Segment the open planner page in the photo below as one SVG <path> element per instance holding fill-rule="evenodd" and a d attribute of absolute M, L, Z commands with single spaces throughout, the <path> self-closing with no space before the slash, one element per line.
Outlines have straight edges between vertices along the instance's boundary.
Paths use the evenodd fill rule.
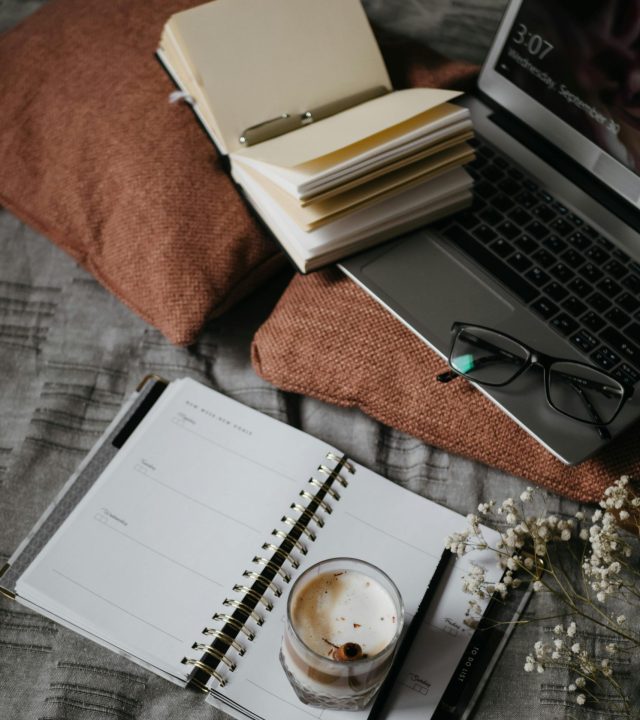
<path fill-rule="evenodd" d="M 223 600 L 233 596 L 232 587 L 242 580 L 242 571 L 270 537 L 271 531 L 330 448 L 325 443 L 242 405 L 189 379 L 172 382 L 114 459 L 17 582 L 17 595 L 41 611 L 183 685 L 191 670 L 181 659 L 194 655 L 191 644 L 203 641 L 202 631 L 216 611 L 224 611 Z"/>
<path fill-rule="evenodd" d="M 332 557 L 354 557 L 373 563 L 389 575 L 399 589 L 405 605 L 405 627 L 410 624 L 443 552 L 444 537 L 467 526 L 463 516 L 402 488 L 354 462 L 355 473 L 348 476 L 348 488 L 338 487 L 341 499 L 330 501 L 333 513 L 324 516 L 324 528 L 318 529 L 316 542 L 307 543 L 308 553 L 298 570 L 291 570 L 294 577 L 311 564 Z M 399 676 L 389 717 L 395 720 L 427 720 L 435 710 L 474 631 L 465 624 L 469 598 L 461 591 L 461 578 L 470 568 L 465 558 L 456 560 L 439 589 Z M 236 672 L 226 674 L 227 685 L 216 694 L 252 717 L 285 720 L 298 720 L 303 717 L 324 718 L 367 718 L 368 710 L 349 712 L 313 708 L 301 703 L 290 686 L 279 663 L 279 653 L 286 613 L 286 595 L 278 599 L 273 611 L 268 613 L 256 639 L 238 661 Z M 501 574 L 492 552 L 474 554 L 474 564 L 485 566 L 488 582 L 497 582 Z M 493 542 L 498 534 L 486 529 L 486 538 Z M 209 701 L 215 704 L 215 695 Z"/>

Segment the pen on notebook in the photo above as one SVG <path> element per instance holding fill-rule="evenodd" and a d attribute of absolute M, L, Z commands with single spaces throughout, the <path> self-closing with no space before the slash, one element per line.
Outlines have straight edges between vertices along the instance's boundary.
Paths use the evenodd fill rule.
<path fill-rule="evenodd" d="M 377 86 L 300 113 L 285 113 L 249 127 L 242 132 L 239 139 L 240 143 L 245 147 L 273 138 L 335 114 L 387 93 L 388 89 L 383 86 Z"/>
<path fill-rule="evenodd" d="M 368 716 L 367 720 L 378 720 L 381 716 L 391 691 L 418 631 L 436 594 L 441 581 L 447 570 L 454 555 L 448 550 L 444 550 L 428 585 L 424 595 L 402 639 L 392 664 L 376 696 Z"/>

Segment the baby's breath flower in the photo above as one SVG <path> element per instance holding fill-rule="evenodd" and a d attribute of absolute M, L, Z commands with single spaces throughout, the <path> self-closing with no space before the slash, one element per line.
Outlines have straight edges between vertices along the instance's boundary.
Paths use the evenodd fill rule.
<path fill-rule="evenodd" d="M 616 619 L 617 624 L 620 625 L 624 624 L 626 622 L 626 618 L 624 614 L 620 614 L 622 615 L 618 615 Z"/>
<path fill-rule="evenodd" d="M 571 536 L 571 531 L 566 528 L 561 531 L 561 539 L 562 541 L 566 541 L 570 540 Z"/>
<path fill-rule="evenodd" d="M 579 705 L 584 705 L 586 701 L 586 697 L 585 695 L 581 693 L 576 696 L 576 703 Z"/>
<path fill-rule="evenodd" d="M 576 678 L 575 683 L 578 688 L 584 688 L 586 685 L 586 680 L 584 677 L 580 676 L 581 677 Z"/>
<path fill-rule="evenodd" d="M 535 580 L 532 586 L 534 591 L 534 592 L 538 592 L 542 590 L 544 586 L 542 582 L 538 580 Z"/>
<path fill-rule="evenodd" d="M 532 499 L 532 494 L 533 488 L 529 487 L 527 487 L 525 491 L 522 492 L 520 496 L 520 500 L 523 502 L 530 502 Z"/>
<path fill-rule="evenodd" d="M 574 637 L 576 633 L 577 628 L 576 624 L 573 620 L 567 628 L 566 634 L 570 637 Z"/>
<path fill-rule="evenodd" d="M 574 643 L 570 648 L 572 653 L 577 654 L 579 653 L 581 648 L 579 643 Z"/>

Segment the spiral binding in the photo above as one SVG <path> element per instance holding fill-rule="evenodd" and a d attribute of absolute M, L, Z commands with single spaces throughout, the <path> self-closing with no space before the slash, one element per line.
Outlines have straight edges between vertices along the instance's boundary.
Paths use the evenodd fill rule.
<path fill-rule="evenodd" d="M 224 607 L 233 608 L 231 612 L 216 613 L 211 617 L 221 627 L 205 627 L 201 634 L 211 639 L 206 642 L 195 642 L 191 647 L 203 654 L 198 658 L 183 658 L 182 663 L 194 667 L 188 684 L 206 693 L 214 692 L 208 684 L 212 678 L 217 681 L 219 687 L 224 687 L 228 682 L 225 674 L 219 670 L 221 665 L 232 673 L 237 667 L 236 661 L 227 656 L 231 650 L 241 657 L 248 649 L 237 640 L 240 634 L 251 643 L 255 638 L 255 632 L 248 623 L 252 622 L 259 627 L 265 622 L 266 616 L 257 610 L 259 606 L 268 613 L 274 609 L 273 600 L 282 596 L 283 590 L 278 581 L 289 583 L 292 575 L 283 567 L 287 565 L 296 570 L 301 564 L 295 553 L 305 556 L 309 550 L 301 538 L 315 543 L 317 534 L 309 527 L 310 523 L 320 529 L 324 527 L 325 519 L 319 513 L 329 516 L 333 509 L 325 498 L 340 501 L 340 495 L 332 485 L 337 482 L 345 489 L 349 484 L 342 471 L 354 474 L 355 468 L 348 458 L 329 451 L 325 457 L 326 461 L 336 463 L 333 469 L 324 463 L 318 466 L 318 473 L 326 477 L 324 481 L 312 476 L 308 481 L 316 491 L 301 490 L 300 496 L 309 502 L 307 506 L 294 501 L 289 507 L 298 513 L 298 518 L 283 514 L 281 521 L 288 529 L 274 529 L 270 535 L 281 540 L 280 545 L 270 542 L 262 543 L 262 549 L 270 551 L 270 556 L 256 555 L 251 561 L 262 570 L 245 570 L 242 577 L 251 580 L 252 584 L 239 583 L 233 586 L 233 592 L 239 594 L 241 598 L 227 597 L 223 602 Z"/>

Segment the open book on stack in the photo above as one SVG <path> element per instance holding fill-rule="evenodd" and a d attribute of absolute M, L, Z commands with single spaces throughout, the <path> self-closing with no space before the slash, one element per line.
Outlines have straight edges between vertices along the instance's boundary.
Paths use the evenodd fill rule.
<path fill-rule="evenodd" d="M 378 47 L 359 0 L 216 0 L 173 15 L 163 29 L 158 55 L 222 154 L 229 156 L 232 176 L 263 220 L 302 272 L 314 269 L 466 206 L 471 200 L 471 178 L 461 167 L 474 158 L 467 141 L 473 136 L 468 111 L 450 102 L 460 93 L 448 90 L 421 88 L 394 91 Z"/>

